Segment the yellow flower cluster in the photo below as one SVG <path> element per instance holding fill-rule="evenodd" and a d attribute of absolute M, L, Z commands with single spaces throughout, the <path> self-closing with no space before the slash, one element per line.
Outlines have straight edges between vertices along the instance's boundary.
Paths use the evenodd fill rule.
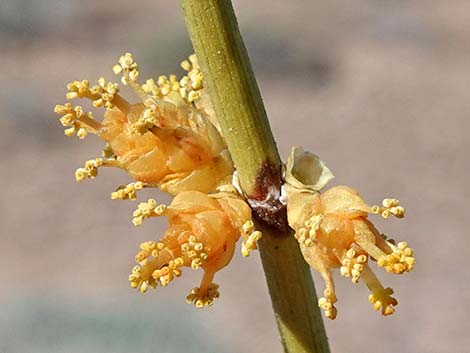
<path fill-rule="evenodd" d="M 145 219 L 165 215 L 169 221 L 169 226 L 160 242 L 149 241 L 141 244 L 139 252 L 136 256 L 137 265 L 129 277 L 130 285 L 144 293 L 150 287 L 165 286 L 182 274 L 182 268 L 203 269 L 204 273 L 200 286 L 192 289 L 186 299 L 198 307 L 210 306 L 219 295 L 218 287 L 213 281 L 214 274 L 230 262 L 238 239 L 243 236 L 242 254 L 247 257 L 262 235 L 255 230 L 251 217 L 251 209 L 230 184 L 233 171 L 233 165 L 224 141 L 218 129 L 218 124 L 208 96 L 204 88 L 203 77 L 198 65 L 196 56 L 192 55 L 180 65 L 188 73 L 180 79 L 173 75 L 159 77 L 156 82 L 148 78 L 143 85 L 139 84 L 139 67 L 129 52 L 120 57 L 113 69 L 115 74 L 121 75 L 121 83 L 132 88 L 140 99 L 139 103 L 131 104 L 120 95 L 119 85 L 100 78 L 94 86 L 88 80 L 74 81 L 67 85 L 67 100 L 82 98 L 90 100 L 94 108 L 105 108 L 104 119 L 100 122 L 95 120 L 91 112 L 85 112 L 81 105 L 74 106 L 69 102 L 55 107 L 55 112 L 61 115 L 60 122 L 66 127 L 65 134 L 69 136 L 76 134 L 81 140 L 89 133 L 95 134 L 106 142 L 102 157 L 89 160 L 74 173 L 77 181 L 96 178 L 99 167 L 110 166 L 124 169 L 136 181 L 118 187 L 111 195 L 111 199 L 136 200 L 139 189 L 157 187 L 175 196 L 170 205 L 160 205 L 153 199 L 140 203 L 133 214 L 133 224 L 139 227 Z"/>
<path fill-rule="evenodd" d="M 323 193 L 318 192 L 333 176 L 326 166 L 314 155 L 298 148 L 294 148 L 287 164 L 285 190 L 287 194 L 288 223 L 295 231 L 295 236 L 299 243 L 303 256 L 310 266 L 319 272 L 325 280 L 326 286 L 323 297 L 319 299 L 319 305 L 329 319 L 334 319 L 338 313 L 334 304 L 337 300 L 333 281 L 332 270 L 339 267 L 342 276 L 350 277 L 353 283 L 358 283 L 361 278 L 371 292 L 369 299 L 375 310 L 381 309 L 382 315 L 391 315 L 398 301 L 391 296 L 394 291 L 390 288 L 384 288 L 370 268 L 368 262 L 369 257 L 376 260 L 379 267 L 383 267 L 387 272 L 398 274 L 411 271 L 415 263 L 412 250 L 405 241 L 396 244 L 380 233 L 368 219 L 368 214 L 378 214 L 387 219 L 391 214 L 398 218 L 404 218 L 405 210 L 396 199 L 385 198 L 381 207 L 367 205 L 354 189 L 344 186 L 336 186 Z"/>
<path fill-rule="evenodd" d="M 257 246 L 261 233 L 255 229 L 250 208 L 247 203 L 231 184 L 234 168 L 204 84 L 204 79 L 195 55 L 191 56 L 180 65 L 187 73 L 179 80 L 176 75 L 160 76 L 157 80 L 147 79 L 144 84 L 139 84 L 139 67 L 130 53 L 125 53 L 113 68 L 115 74 L 121 75 L 121 83 L 130 87 L 141 101 L 131 104 L 120 95 L 119 85 L 100 78 L 94 86 L 86 80 L 74 81 L 67 85 L 67 100 L 82 98 L 90 100 L 94 108 L 105 108 L 103 121 L 95 120 L 92 113 L 68 102 L 55 108 L 67 136 L 77 135 L 81 140 L 91 132 L 106 142 L 101 158 L 90 159 L 74 173 L 77 181 L 96 178 L 100 167 L 117 167 L 125 170 L 136 181 L 118 187 L 111 195 L 112 199 L 135 200 L 139 191 L 145 188 L 157 187 L 175 197 L 169 205 L 159 204 L 154 198 L 139 204 L 133 215 L 132 221 L 136 227 L 151 217 L 167 217 L 169 225 L 161 240 L 143 242 L 135 258 L 138 265 L 133 268 L 129 277 L 130 285 L 144 294 L 150 287 L 166 286 L 181 275 L 184 267 L 203 270 L 204 274 L 199 286 L 191 290 L 186 299 L 199 308 L 211 305 L 219 295 L 218 286 L 213 281 L 216 272 L 225 267 L 232 259 L 237 241 L 242 237 L 241 253 L 247 257 Z M 389 273 L 400 274 L 411 271 L 415 263 L 412 250 L 406 242 L 395 243 L 380 233 L 368 219 L 368 214 L 377 214 L 385 218 L 403 218 L 406 212 L 397 199 L 386 198 L 380 206 L 369 206 L 354 189 L 344 186 L 334 187 L 323 193 L 319 192 L 334 176 L 318 156 L 294 147 L 285 167 L 283 201 L 287 202 L 287 216 L 306 262 L 323 276 L 327 287 L 318 303 L 328 318 L 333 319 L 337 316 L 335 289 L 332 270 L 338 267 L 342 276 L 351 278 L 353 283 L 364 282 L 370 291 L 369 302 L 384 315 L 392 314 L 397 303 L 392 289 L 383 287 L 369 266 L 369 258 L 374 260 Z"/>
<path fill-rule="evenodd" d="M 196 56 L 192 55 L 189 61 L 184 61 L 182 66 L 188 70 L 188 74 L 178 81 L 173 74 L 169 79 L 165 76 L 160 76 L 156 85 L 151 79 L 141 86 L 138 81 L 139 69 L 130 52 L 119 58 L 119 64 L 113 67 L 114 73 L 122 75 L 121 82 L 131 87 L 141 99 L 140 103 L 132 104 L 126 101 L 119 93 L 119 85 L 100 78 L 96 85 L 91 85 L 88 80 L 74 81 L 68 84 L 66 98 L 70 100 L 82 98 L 91 100 L 93 107 L 105 107 L 104 119 L 100 122 L 95 120 L 91 112 L 85 112 L 81 105 L 74 106 L 69 102 L 55 107 L 55 112 L 61 115 L 60 122 L 66 127 L 65 134 L 70 137 L 75 134 L 82 140 L 89 132 L 97 135 L 107 143 L 102 166 L 112 166 L 124 169 L 135 179 L 147 186 L 158 187 L 173 195 L 185 190 L 195 190 L 203 192 L 212 192 L 219 186 L 230 182 L 233 171 L 233 164 L 223 139 L 214 123 L 213 111 L 202 83 L 202 75 L 197 64 Z M 77 181 L 96 176 L 96 170 L 91 173 L 84 173 L 82 168 L 77 174 Z M 203 104 L 195 105 L 199 99 Z"/>
<path fill-rule="evenodd" d="M 134 215 L 134 224 L 140 224 L 143 219 L 156 216 L 167 216 L 170 225 L 158 243 L 148 242 L 141 244 L 141 249 L 136 256 L 136 260 L 139 264 L 132 272 L 129 278 L 132 287 L 139 288 L 141 292 L 145 292 L 148 287 L 166 286 L 174 279 L 180 276 L 182 267 L 189 267 L 195 269 L 203 268 L 204 274 L 200 286 L 192 290 L 186 299 L 197 307 L 210 306 L 218 295 L 217 287 L 213 282 L 213 278 L 216 272 L 225 267 L 232 259 L 237 241 L 242 235 L 245 241 L 249 241 L 250 235 L 256 231 L 246 231 L 251 225 L 251 210 L 245 201 L 233 193 L 219 192 L 211 194 L 207 194 L 196 191 L 186 191 L 177 195 L 173 200 L 170 205 L 155 211 L 160 206 L 153 200 L 139 205 Z"/>

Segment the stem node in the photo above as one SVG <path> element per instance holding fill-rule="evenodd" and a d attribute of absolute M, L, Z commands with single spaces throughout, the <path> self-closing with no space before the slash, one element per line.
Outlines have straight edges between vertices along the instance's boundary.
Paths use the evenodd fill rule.
<path fill-rule="evenodd" d="M 238 26 L 232 5 L 230 0 L 180 0 L 185 16 L 186 23 L 208 90 L 216 114 L 224 137 L 238 173 L 240 184 L 256 216 L 265 222 L 260 222 L 263 235 L 259 243 L 261 257 L 276 319 L 285 353 L 329 353 L 329 348 L 310 271 L 300 252 L 299 246 L 295 238 L 285 230 L 287 226 L 285 206 L 280 202 L 281 184 L 281 160 L 269 124 L 261 97 Z"/>

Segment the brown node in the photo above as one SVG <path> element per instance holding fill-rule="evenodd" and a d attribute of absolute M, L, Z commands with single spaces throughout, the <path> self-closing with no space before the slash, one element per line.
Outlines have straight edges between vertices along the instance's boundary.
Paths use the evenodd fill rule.
<path fill-rule="evenodd" d="M 262 164 L 255 181 L 254 192 L 247 197 L 247 200 L 253 210 L 254 216 L 257 220 L 265 223 L 270 227 L 274 228 L 279 231 L 284 232 L 288 230 L 286 206 L 280 201 L 282 180 L 281 173 L 281 167 L 268 160 Z"/>

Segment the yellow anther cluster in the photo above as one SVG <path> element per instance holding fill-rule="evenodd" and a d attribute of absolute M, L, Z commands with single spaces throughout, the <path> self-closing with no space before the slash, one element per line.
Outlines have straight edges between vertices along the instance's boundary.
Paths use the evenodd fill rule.
<path fill-rule="evenodd" d="M 69 100 L 77 98 L 87 98 L 91 100 L 94 107 L 104 107 L 109 110 L 114 107 L 113 101 L 116 95 L 119 91 L 119 87 L 117 83 L 107 82 L 103 77 L 99 78 L 97 85 L 90 86 L 89 80 L 75 81 L 72 82 L 67 85 L 68 94 L 67 92 L 66 97 Z"/>
<path fill-rule="evenodd" d="M 156 84 L 153 79 L 149 79 L 142 85 L 142 89 L 147 93 L 156 98 L 161 99 L 168 97 L 171 92 L 175 92 L 179 94 L 181 88 L 180 83 L 176 75 L 171 75 L 169 76 L 163 75 L 158 78 Z"/>
<path fill-rule="evenodd" d="M 305 227 L 299 228 L 295 234 L 295 238 L 297 239 L 299 243 L 305 246 L 309 247 L 313 245 L 315 241 L 315 238 L 319 229 L 324 216 L 320 214 L 313 216 L 303 223 Z"/>
<path fill-rule="evenodd" d="M 380 267 L 384 267 L 387 271 L 396 274 L 401 274 L 405 272 L 410 272 L 413 268 L 416 261 L 414 257 L 414 250 L 408 246 L 407 242 L 400 242 L 395 246 L 392 242 L 387 242 L 391 249 L 392 249 L 392 253 L 384 256 L 378 259 L 377 262 Z"/>
<path fill-rule="evenodd" d="M 251 251 L 257 249 L 257 242 L 261 239 L 262 235 L 261 231 L 254 230 L 254 225 L 253 221 L 249 220 L 243 224 L 242 229 L 243 232 L 242 235 L 245 240 L 242 243 L 241 253 L 245 257 L 249 256 Z"/>
<path fill-rule="evenodd" d="M 132 53 L 126 53 L 118 59 L 118 64 L 113 67 L 113 72 L 117 75 L 122 74 L 121 82 L 125 85 L 136 82 L 139 74 L 139 69 L 137 64 L 134 60 Z"/>
<path fill-rule="evenodd" d="M 98 85 L 93 86 L 91 89 L 91 93 L 94 95 L 98 95 L 101 97 L 93 101 L 93 105 L 96 107 L 100 107 L 103 106 L 107 109 L 112 109 L 114 106 L 113 101 L 116 95 L 119 91 L 119 87 L 117 83 L 108 82 L 102 77 L 98 79 Z"/>
<path fill-rule="evenodd" d="M 90 88 L 89 81 L 87 80 L 77 81 L 77 80 L 67 84 L 67 88 L 68 92 L 66 94 L 66 98 L 69 100 L 77 98 L 89 97 L 90 95 Z"/>
<path fill-rule="evenodd" d="M 201 308 L 212 305 L 215 299 L 219 297 L 218 284 L 213 283 L 207 288 L 209 290 L 203 291 L 198 287 L 193 288 L 189 294 L 187 295 L 186 300 L 188 304 L 193 304 L 197 308 Z"/>
<path fill-rule="evenodd" d="M 103 161 L 100 157 L 95 159 L 86 161 L 84 167 L 82 168 L 78 168 L 75 173 L 75 177 L 78 182 L 80 182 L 88 178 L 92 179 L 96 177 L 98 173 L 98 168 L 103 165 Z"/>
<path fill-rule="evenodd" d="M 352 283 L 358 283 L 361 273 L 365 264 L 367 260 L 367 255 L 362 254 L 353 249 L 349 249 L 345 254 L 342 260 L 342 265 L 340 269 L 341 275 L 345 277 L 351 277 Z"/>
<path fill-rule="evenodd" d="M 134 288 L 140 288 L 144 281 L 143 281 L 141 277 L 142 269 L 140 266 L 135 266 L 132 270 L 131 274 L 129 275 L 129 279 L 131 287 Z M 146 286 L 143 287 L 142 291 L 146 291 Z"/>
<path fill-rule="evenodd" d="M 135 226 L 141 225 L 145 219 L 156 216 L 160 216 L 164 213 L 166 209 L 166 205 L 158 204 L 155 199 L 150 199 L 146 202 L 143 202 L 139 204 L 137 209 L 133 213 L 133 219 L 132 221 Z"/>
<path fill-rule="evenodd" d="M 384 218 L 386 219 L 390 217 L 390 215 L 392 215 L 398 218 L 403 218 L 405 215 L 405 211 L 404 207 L 401 206 L 398 199 L 389 198 L 385 198 L 382 203 L 382 207 L 376 205 L 372 206 L 372 213 L 379 214 Z"/>
<path fill-rule="evenodd" d="M 165 245 L 160 242 L 148 241 L 140 244 L 140 250 L 135 257 L 136 261 L 141 265 L 134 267 L 129 277 L 130 284 L 132 288 L 139 288 L 141 293 L 145 293 L 149 287 L 156 288 L 159 282 L 162 286 L 165 286 L 175 278 L 181 276 L 182 273 L 180 269 L 184 264 L 183 259 L 179 257 L 174 259 L 169 259 L 166 264 L 159 264 L 159 260 L 161 255 L 161 251 L 165 249 Z"/>
<path fill-rule="evenodd" d="M 191 269 L 198 269 L 204 262 L 208 257 L 207 253 L 210 249 L 205 250 L 203 243 L 197 241 L 196 237 L 193 235 L 191 235 L 186 242 L 181 245 L 182 254 L 188 257 L 191 261 Z"/>
<path fill-rule="evenodd" d="M 395 292 L 390 288 L 386 288 L 384 289 L 380 289 L 372 292 L 369 296 L 369 301 L 373 306 L 375 311 L 381 309 L 382 314 L 385 316 L 393 314 L 395 311 L 394 305 L 395 307 L 398 303 L 397 300 L 390 296 Z"/>
<path fill-rule="evenodd" d="M 318 302 L 318 306 L 322 309 L 324 310 L 325 314 L 326 317 L 333 320 L 336 318 L 337 314 L 337 310 L 335 306 L 334 305 L 337 301 L 337 299 L 334 293 L 331 293 L 327 288 L 324 292 L 324 297 L 319 298 Z"/>
<path fill-rule="evenodd" d="M 186 71 L 187 71 L 187 75 L 183 77 L 180 81 L 181 86 L 180 91 L 181 96 L 189 102 L 193 102 L 200 98 L 200 92 L 204 85 L 203 79 L 203 75 L 201 71 L 195 53 L 194 55 L 189 56 L 189 60 L 186 60 L 181 63 L 181 67 Z"/>
<path fill-rule="evenodd" d="M 143 251 L 145 251 L 149 254 L 146 256 L 150 256 L 156 249 L 158 251 L 163 249 L 164 245 L 163 243 L 159 242 L 157 243 L 153 241 L 148 241 L 140 244 L 140 249 Z"/>
<path fill-rule="evenodd" d="M 153 254 L 153 250 L 154 252 L 156 248 L 156 243 L 153 241 L 148 241 L 140 244 L 140 248 L 141 250 L 136 254 L 135 258 L 136 262 L 141 262 L 146 259 Z"/>
<path fill-rule="evenodd" d="M 127 200 L 125 199 L 135 200 L 137 196 L 137 191 L 142 189 L 144 186 L 143 182 L 137 181 L 139 182 L 130 183 L 126 185 L 119 186 L 117 190 L 111 193 L 111 199 L 116 199 Z"/>
<path fill-rule="evenodd" d="M 147 79 L 145 83 L 141 85 L 144 92 L 152 96 L 157 97 L 162 97 L 160 89 L 153 79 Z"/>
<path fill-rule="evenodd" d="M 146 104 L 147 108 L 143 111 L 139 118 L 136 122 L 131 125 L 131 131 L 137 134 L 142 135 L 144 134 L 154 127 L 160 125 L 158 120 L 164 113 L 163 108 L 154 103 L 151 99 L 144 103 Z"/>
<path fill-rule="evenodd" d="M 170 75 L 168 76 L 164 75 L 160 76 L 156 83 L 153 79 L 149 79 L 141 86 L 144 92 L 157 99 L 166 99 L 173 102 L 174 98 L 170 95 L 176 93 L 187 102 L 191 103 L 197 100 L 202 96 L 200 91 L 204 88 L 203 75 L 198 64 L 195 53 L 185 60 L 181 64 L 182 68 L 188 73 L 179 80 L 176 75 Z"/>
<path fill-rule="evenodd" d="M 167 286 L 170 282 L 176 278 L 181 276 L 182 274 L 181 268 L 184 264 L 183 258 L 179 257 L 169 261 L 167 266 L 165 266 L 160 269 L 155 270 L 152 274 L 153 279 L 161 284 L 161 286 Z"/>
<path fill-rule="evenodd" d="M 163 243 L 159 242 L 157 243 L 153 241 L 148 241 L 140 244 L 140 248 L 141 250 L 136 254 L 135 258 L 136 262 L 140 263 L 145 260 L 149 257 L 152 256 L 156 257 L 158 256 L 158 252 L 164 248 L 164 247 Z"/>
<path fill-rule="evenodd" d="M 64 132 L 66 136 L 72 136 L 75 134 L 81 139 L 85 138 L 88 132 L 89 126 L 82 121 L 83 120 L 89 121 L 94 119 L 91 112 L 84 112 L 82 107 L 78 105 L 73 107 L 71 103 L 66 103 L 63 105 L 56 105 L 54 109 L 55 113 L 62 115 L 62 116 L 59 120 L 64 127 L 68 127 Z"/>

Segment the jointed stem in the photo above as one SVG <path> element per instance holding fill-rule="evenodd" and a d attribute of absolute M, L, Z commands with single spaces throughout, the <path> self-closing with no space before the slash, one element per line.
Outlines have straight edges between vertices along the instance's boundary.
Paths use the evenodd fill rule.
<path fill-rule="evenodd" d="M 285 352 L 292 353 L 327 353 L 329 349 L 325 331 L 317 304 L 317 298 L 308 265 L 304 261 L 295 238 L 285 230 L 285 210 L 279 201 L 281 181 L 281 164 L 280 159 L 246 50 L 244 46 L 230 0 L 180 0 L 185 16 L 186 24 L 206 82 L 211 100 L 239 176 L 241 186 L 253 208 L 256 217 L 272 225 L 263 227 L 263 236 L 259 243 L 262 260 L 276 318 Z"/>

